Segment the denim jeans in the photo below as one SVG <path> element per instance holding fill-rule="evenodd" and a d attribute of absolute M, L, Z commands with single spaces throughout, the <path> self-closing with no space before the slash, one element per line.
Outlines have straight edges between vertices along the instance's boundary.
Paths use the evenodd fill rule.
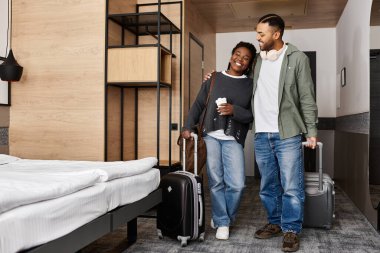
<path fill-rule="evenodd" d="M 254 143 L 256 159 L 261 176 L 260 195 L 261 200 L 267 212 L 268 218 L 268 222 L 272 224 L 279 224 L 284 232 L 292 232 L 299 233 L 302 229 L 304 201 L 305 197 L 304 188 L 304 177 L 303 158 L 301 142 L 301 135 L 281 140 L 278 133 L 256 133 Z"/>
<path fill-rule="evenodd" d="M 245 184 L 244 157 L 243 146 L 234 140 L 220 140 L 207 135 L 204 138 L 207 150 L 207 168 L 208 182 L 210 190 L 212 215 L 213 222 L 216 227 L 229 226 L 235 219 Z"/>

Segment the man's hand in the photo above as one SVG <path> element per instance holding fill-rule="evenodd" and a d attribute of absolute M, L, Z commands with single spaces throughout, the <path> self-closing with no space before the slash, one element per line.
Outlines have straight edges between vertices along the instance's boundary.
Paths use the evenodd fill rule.
<path fill-rule="evenodd" d="M 203 81 L 206 81 L 211 78 L 213 72 L 214 74 L 215 70 L 213 70 L 210 72 L 205 74 Z"/>
<path fill-rule="evenodd" d="M 233 115 L 233 105 L 228 103 L 225 103 L 221 104 L 221 105 L 217 107 L 217 110 L 219 114 L 224 116 L 225 115 Z"/>
<path fill-rule="evenodd" d="M 317 144 L 317 138 L 315 137 L 311 137 L 307 138 L 307 144 L 305 146 L 310 148 L 315 149 L 315 148 Z"/>

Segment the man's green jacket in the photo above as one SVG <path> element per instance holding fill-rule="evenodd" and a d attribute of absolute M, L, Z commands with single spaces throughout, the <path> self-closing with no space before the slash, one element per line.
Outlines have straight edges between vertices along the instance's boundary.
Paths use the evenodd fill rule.
<path fill-rule="evenodd" d="M 287 49 L 282 64 L 279 81 L 279 93 L 278 100 L 279 108 L 278 123 L 279 132 L 281 139 L 289 138 L 302 133 L 307 137 L 317 137 L 318 110 L 315 100 L 315 94 L 308 57 L 291 44 L 287 42 Z M 253 76 L 253 81 L 252 111 L 254 115 L 254 97 L 260 72 L 262 60 L 259 54 L 258 54 Z M 252 129 L 255 133 L 254 122 L 253 121 Z"/>

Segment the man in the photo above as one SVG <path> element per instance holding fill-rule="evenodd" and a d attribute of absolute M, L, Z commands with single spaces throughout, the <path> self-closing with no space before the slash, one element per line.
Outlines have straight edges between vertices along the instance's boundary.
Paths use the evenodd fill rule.
<path fill-rule="evenodd" d="M 283 233 L 283 241 L 282 250 L 286 252 L 293 252 L 299 250 L 299 234 L 302 230 L 304 198 L 304 173 L 301 140 L 303 133 L 307 139 L 308 147 L 315 148 L 317 132 L 317 109 L 309 62 L 307 56 L 292 45 L 282 40 L 285 25 L 283 20 L 279 15 L 269 14 L 260 18 L 256 29 L 260 50 L 254 72 L 254 83 L 252 101 L 252 107 L 254 118 L 252 129 L 255 135 L 254 142 L 256 159 L 261 176 L 260 197 L 268 215 L 268 223 L 255 232 L 255 237 L 261 239 L 268 239 Z"/>

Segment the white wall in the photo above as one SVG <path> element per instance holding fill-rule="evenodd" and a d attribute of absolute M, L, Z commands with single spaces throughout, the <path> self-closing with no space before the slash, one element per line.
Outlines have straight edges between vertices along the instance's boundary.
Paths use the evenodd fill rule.
<path fill-rule="evenodd" d="M 350 115 L 369 111 L 369 46 L 370 28 L 369 23 L 370 19 L 369 15 L 372 3 L 372 0 L 360 0 L 362 1 L 349 0 L 336 27 L 337 49 L 336 57 L 337 61 L 337 75 L 339 75 L 341 69 L 345 67 L 347 71 L 346 76 L 347 83 L 345 87 L 340 87 L 338 91 L 340 94 L 340 106 L 337 110 L 337 116 Z"/>
<path fill-rule="evenodd" d="M 8 0 L 0 0 L 0 56 L 5 57 L 6 57 L 8 53 L 6 52 L 7 32 L 8 12 L 7 13 L 8 7 Z M 7 104 L 8 102 L 8 94 L 7 83 L 3 81 L 0 80 L 0 104 Z M 0 61 L 1 65 L 2 61 Z M 9 49 L 9 44 L 8 47 Z"/>
<path fill-rule="evenodd" d="M 317 64 L 316 68 L 317 75 L 316 80 L 317 98 L 317 102 L 319 113 L 319 117 L 336 117 L 336 61 L 335 57 L 336 51 L 336 35 L 335 28 L 327 28 L 325 29 L 313 29 L 291 30 L 286 30 L 284 34 L 284 41 L 292 43 L 302 51 L 316 51 L 317 57 Z M 245 41 L 253 43 L 258 51 L 259 49 L 255 32 L 241 32 L 237 33 L 217 33 L 216 38 L 216 67 L 218 71 L 226 69 L 227 67 L 232 48 L 240 41 Z"/>
<path fill-rule="evenodd" d="M 0 56 L 5 57 L 6 49 L 7 35 L 7 31 L 8 13 L 7 14 L 8 7 L 8 0 L 0 0 Z"/>
<path fill-rule="evenodd" d="M 380 49 L 380 26 L 371 26 L 370 29 L 370 49 Z"/>

